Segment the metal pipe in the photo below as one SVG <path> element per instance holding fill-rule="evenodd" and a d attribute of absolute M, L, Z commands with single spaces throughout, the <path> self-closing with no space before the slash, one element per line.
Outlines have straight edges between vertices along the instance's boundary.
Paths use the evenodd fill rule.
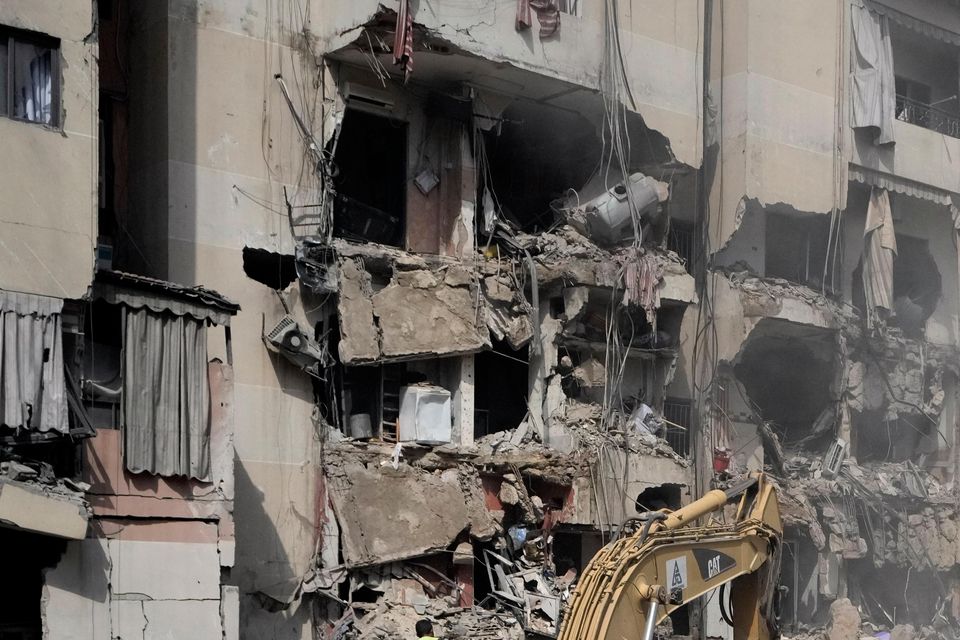
<path fill-rule="evenodd" d="M 641 636 L 642 640 L 653 640 L 656 628 L 658 608 L 660 603 L 655 599 L 651 599 L 649 602 L 646 615 L 645 627 Z"/>

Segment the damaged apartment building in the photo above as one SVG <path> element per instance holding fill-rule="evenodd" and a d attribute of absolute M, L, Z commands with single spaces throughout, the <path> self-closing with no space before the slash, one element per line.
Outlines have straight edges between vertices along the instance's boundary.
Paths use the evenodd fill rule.
<path fill-rule="evenodd" d="M 960 620 L 960 494 L 957 489 L 960 316 L 960 4 L 955 0 L 633 0 L 483 0 L 467 3 L 418 0 L 67 0 L 50 4 L 11 0 L 0 4 L 0 134 L 5 143 L 0 183 L 0 537 L 9 556 L 0 602 L 0 639 L 413 638 L 415 621 L 429 617 L 440 637 L 554 638 L 571 592 L 592 555 L 642 512 L 684 505 L 737 474 L 764 468 L 778 485 L 786 528 L 780 585 L 783 634 L 838 640 L 895 631 L 899 638 L 951 638 Z M 720 595 L 675 611 L 660 629 L 662 637 L 731 638 Z"/>

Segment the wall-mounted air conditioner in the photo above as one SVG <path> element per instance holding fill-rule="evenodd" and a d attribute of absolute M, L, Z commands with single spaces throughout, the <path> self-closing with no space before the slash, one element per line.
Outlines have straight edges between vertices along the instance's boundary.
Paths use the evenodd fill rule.
<path fill-rule="evenodd" d="M 395 100 L 392 94 L 389 92 L 353 82 L 345 82 L 342 89 L 342 93 L 346 100 L 348 106 L 375 112 L 376 113 L 391 112 L 395 105 Z"/>

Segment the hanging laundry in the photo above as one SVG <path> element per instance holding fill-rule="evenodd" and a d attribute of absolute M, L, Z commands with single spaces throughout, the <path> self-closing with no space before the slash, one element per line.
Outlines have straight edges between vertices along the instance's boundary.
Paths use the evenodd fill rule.
<path fill-rule="evenodd" d="M 413 69 L 413 18 L 410 8 L 410 0 L 400 0 L 395 30 L 395 37 L 393 46 L 394 64 L 399 66 L 404 73 L 404 82 L 408 81 Z"/>
<path fill-rule="evenodd" d="M 540 26 L 539 37 L 542 41 L 559 33 L 560 25 L 560 14 L 558 0 L 517 0 L 516 30 L 520 31 L 532 27 L 532 11 L 536 11 Z"/>
<path fill-rule="evenodd" d="M 874 187 L 871 192 L 864 233 L 865 242 L 862 275 L 865 297 L 868 325 L 872 329 L 882 329 L 893 306 L 893 266 L 897 251 L 897 247 L 889 196 L 885 189 Z"/>
<path fill-rule="evenodd" d="M 621 262 L 623 269 L 623 283 L 624 291 L 622 301 L 623 306 L 638 306 L 644 309 L 648 322 L 656 329 L 656 312 L 660 305 L 660 297 L 659 293 L 662 286 L 664 267 L 662 261 L 638 247 L 632 247 L 625 252 Z"/>

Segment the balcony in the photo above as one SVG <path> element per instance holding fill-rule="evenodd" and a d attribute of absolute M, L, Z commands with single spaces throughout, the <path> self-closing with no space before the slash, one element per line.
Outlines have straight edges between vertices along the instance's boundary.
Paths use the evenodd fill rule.
<path fill-rule="evenodd" d="M 918 126 L 955 138 L 960 138 L 960 116 L 926 103 L 898 94 L 896 98 L 896 118 L 901 121 Z"/>

